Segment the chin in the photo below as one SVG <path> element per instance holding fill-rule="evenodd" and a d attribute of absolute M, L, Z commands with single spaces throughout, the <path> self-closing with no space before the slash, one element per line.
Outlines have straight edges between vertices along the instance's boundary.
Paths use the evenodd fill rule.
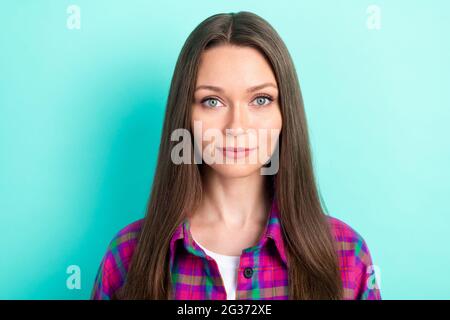
<path fill-rule="evenodd" d="M 214 164 L 210 165 L 210 169 L 216 173 L 226 178 L 241 178 L 257 174 L 259 174 L 262 166 L 261 164 Z"/>

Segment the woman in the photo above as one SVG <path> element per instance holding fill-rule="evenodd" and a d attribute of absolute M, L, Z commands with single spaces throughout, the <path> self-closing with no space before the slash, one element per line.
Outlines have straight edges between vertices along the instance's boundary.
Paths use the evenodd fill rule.
<path fill-rule="evenodd" d="M 263 18 L 248 12 L 213 15 L 204 21 L 190 34 L 179 56 L 170 88 L 156 172 L 145 218 L 135 222 L 122 229 L 112 240 L 99 268 L 92 294 L 92 299 L 381 299 L 373 274 L 370 254 L 363 238 L 344 222 L 326 215 L 322 209 L 314 177 L 305 112 L 297 75 L 287 48 L 275 30 Z"/>

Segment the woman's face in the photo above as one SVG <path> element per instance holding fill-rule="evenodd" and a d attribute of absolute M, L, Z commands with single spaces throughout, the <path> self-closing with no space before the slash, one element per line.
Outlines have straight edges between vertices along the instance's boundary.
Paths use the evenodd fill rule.
<path fill-rule="evenodd" d="M 278 88 L 275 76 L 269 63 L 259 51 L 253 48 L 226 44 L 211 48 L 203 52 L 200 61 L 193 104 L 192 123 L 197 149 L 202 151 L 202 160 L 218 173 L 225 176 L 241 177 L 253 174 L 257 171 L 267 162 L 274 151 L 282 125 L 282 119 L 279 105 Z"/>

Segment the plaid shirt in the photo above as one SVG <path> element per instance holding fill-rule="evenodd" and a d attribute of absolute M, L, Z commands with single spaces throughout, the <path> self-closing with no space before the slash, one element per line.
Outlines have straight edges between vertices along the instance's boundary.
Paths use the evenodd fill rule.
<path fill-rule="evenodd" d="M 288 278 L 287 261 L 276 201 L 272 205 L 263 236 L 255 246 L 243 250 L 237 272 L 236 300 L 243 300 L 288 299 Z M 174 300 L 227 300 L 226 292 L 219 271 L 217 263 L 203 251 L 193 239 L 189 227 L 189 222 L 187 218 L 176 230 L 172 237 L 170 244 L 170 266 Z M 340 269 L 344 290 L 344 299 L 381 299 L 380 292 L 376 283 L 370 254 L 367 246 L 363 238 L 349 226 L 336 218 L 328 217 L 334 238 L 337 243 Z M 111 241 L 99 268 L 91 295 L 91 299 L 110 299 L 113 293 L 123 285 L 143 221 L 142 219 L 124 227 Z"/>

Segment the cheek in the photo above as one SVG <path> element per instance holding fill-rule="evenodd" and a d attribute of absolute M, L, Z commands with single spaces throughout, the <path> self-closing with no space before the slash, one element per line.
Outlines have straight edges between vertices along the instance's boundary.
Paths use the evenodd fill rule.
<path fill-rule="evenodd" d="M 222 124 L 222 120 L 223 116 L 219 112 L 211 110 L 208 110 L 200 106 L 196 105 L 193 108 L 192 112 L 192 116 L 191 125 L 194 126 L 194 122 L 197 121 L 197 122 L 201 122 L 203 129 L 205 129 L 214 128 L 219 129 Z"/>
<path fill-rule="evenodd" d="M 275 108 L 270 110 L 269 109 L 266 113 L 258 115 L 258 119 L 256 119 L 255 126 L 258 129 L 264 129 L 268 130 L 272 129 L 281 130 L 282 126 L 282 118 L 280 110 Z"/>
<path fill-rule="evenodd" d="M 281 112 L 279 108 L 274 108 L 271 113 L 270 118 L 270 125 L 269 123 L 270 128 L 277 129 L 281 129 L 282 125 L 282 117 Z"/>
<path fill-rule="evenodd" d="M 201 147 L 202 152 L 207 147 L 214 146 L 217 140 L 215 136 L 220 129 L 220 120 L 216 117 L 212 116 L 206 112 L 198 111 L 194 111 L 192 117 L 191 124 L 193 132 L 193 136 L 195 140 L 197 147 Z"/>
<path fill-rule="evenodd" d="M 260 141 L 259 142 L 261 147 L 268 152 L 272 153 L 274 150 L 282 128 L 282 118 L 280 110 L 277 108 L 272 109 L 259 119 L 258 129 L 261 129 Z"/>

